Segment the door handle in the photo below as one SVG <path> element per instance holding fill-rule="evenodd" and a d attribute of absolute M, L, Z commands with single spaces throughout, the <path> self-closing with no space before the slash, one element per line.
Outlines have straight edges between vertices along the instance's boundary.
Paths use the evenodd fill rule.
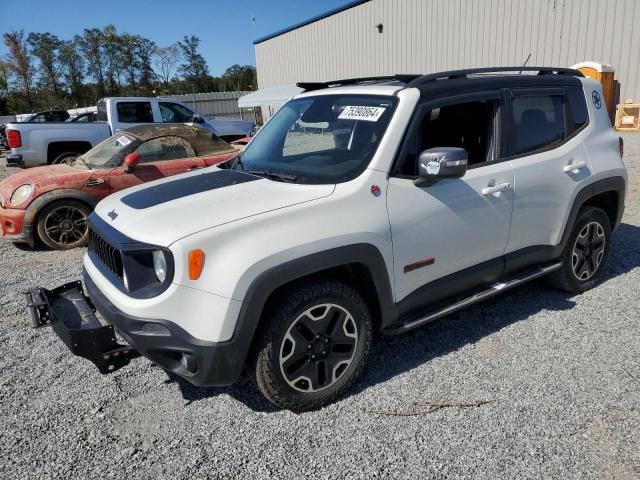
<path fill-rule="evenodd" d="M 586 161 L 577 161 L 579 162 L 571 163 L 563 167 L 563 171 L 566 173 L 572 172 L 570 173 L 577 174 L 582 168 L 586 167 Z"/>
<path fill-rule="evenodd" d="M 511 188 L 511 184 L 509 183 L 503 183 L 493 186 L 488 186 L 482 189 L 481 193 L 486 196 L 487 195 L 501 193 L 499 192 L 510 190 Z"/>

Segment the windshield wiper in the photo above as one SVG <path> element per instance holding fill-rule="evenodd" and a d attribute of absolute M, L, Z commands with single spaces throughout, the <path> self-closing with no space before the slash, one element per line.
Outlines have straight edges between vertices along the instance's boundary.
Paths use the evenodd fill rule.
<path fill-rule="evenodd" d="M 245 170 L 246 173 L 275 179 L 287 182 L 294 183 L 297 181 L 297 176 L 288 174 L 275 172 L 266 170 Z"/>

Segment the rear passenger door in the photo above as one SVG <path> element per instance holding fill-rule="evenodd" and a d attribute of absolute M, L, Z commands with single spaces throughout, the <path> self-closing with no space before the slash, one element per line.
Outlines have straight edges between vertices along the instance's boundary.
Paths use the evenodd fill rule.
<path fill-rule="evenodd" d="M 137 124 L 147 124 L 154 123 L 154 117 L 151 102 L 145 101 L 117 101 L 115 107 L 116 120 L 113 125 L 114 131 L 129 128 Z"/>
<path fill-rule="evenodd" d="M 509 106 L 508 156 L 514 168 L 515 184 L 514 210 L 507 252 L 514 257 L 523 257 L 519 254 L 538 250 L 543 256 L 535 261 L 546 260 L 543 255 L 551 250 L 541 247 L 558 245 L 561 239 L 574 195 L 591 175 L 590 162 L 581 138 L 588 121 L 588 115 L 582 88 L 578 87 L 558 88 L 516 89 L 511 90 Z"/>

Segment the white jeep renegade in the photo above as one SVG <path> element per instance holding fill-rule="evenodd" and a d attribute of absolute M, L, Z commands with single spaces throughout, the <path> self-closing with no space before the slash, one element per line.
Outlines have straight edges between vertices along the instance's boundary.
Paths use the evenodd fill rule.
<path fill-rule="evenodd" d="M 36 288 L 26 295 L 33 326 L 49 323 L 74 353 L 93 361 L 103 373 L 118 369 L 138 353 L 196 385 L 229 385 L 248 367 L 262 393 L 280 407 L 301 411 L 318 408 L 339 397 L 363 370 L 375 333 L 402 333 L 532 279 L 545 276 L 555 287 L 579 293 L 595 285 L 607 257 L 611 234 L 622 218 L 627 175 L 621 156 L 623 142 L 613 133 L 599 84 L 568 68 L 511 67 L 454 71 L 422 76 L 408 75 L 300 84 L 306 91 L 285 104 L 256 135 L 240 156 L 226 164 L 146 184 L 115 194 L 99 203 L 90 219 L 92 236 L 84 262 L 85 295 L 80 281 L 50 290 Z M 117 341 L 116 330 L 128 344 Z"/>

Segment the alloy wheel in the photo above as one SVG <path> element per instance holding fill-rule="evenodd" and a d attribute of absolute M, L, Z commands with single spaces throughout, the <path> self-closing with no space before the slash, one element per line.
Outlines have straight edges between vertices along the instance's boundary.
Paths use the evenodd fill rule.
<path fill-rule="evenodd" d="M 353 360 L 358 342 L 358 329 L 352 315 L 344 308 L 336 304 L 320 304 L 310 308 L 297 317 L 288 329 L 281 344 L 279 358 L 280 370 L 286 382 L 294 389 L 305 393 L 321 391 L 336 383 L 346 371 Z"/>
<path fill-rule="evenodd" d="M 48 213 L 44 221 L 44 229 L 47 236 L 54 242 L 60 245 L 66 246 L 78 243 L 88 235 L 88 224 L 86 215 L 82 210 L 74 206 L 61 206 Z"/>
<path fill-rule="evenodd" d="M 585 281 L 594 276 L 598 269 L 604 256 L 606 239 L 603 227 L 597 222 L 590 222 L 581 229 L 576 239 L 572 253 L 572 266 L 573 272 L 576 278 L 581 281 Z"/>

